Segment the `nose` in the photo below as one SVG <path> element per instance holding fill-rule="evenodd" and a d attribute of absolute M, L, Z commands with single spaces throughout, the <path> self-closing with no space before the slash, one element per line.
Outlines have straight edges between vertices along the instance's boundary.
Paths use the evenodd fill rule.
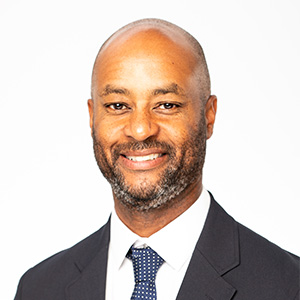
<path fill-rule="evenodd" d="M 149 113 L 141 111 L 135 111 L 130 114 L 130 115 L 127 123 L 124 129 L 124 132 L 127 137 L 131 137 L 137 141 L 143 141 L 152 136 L 156 136 L 158 134 L 159 130 L 159 126 L 155 120 L 151 117 L 151 113 Z"/>

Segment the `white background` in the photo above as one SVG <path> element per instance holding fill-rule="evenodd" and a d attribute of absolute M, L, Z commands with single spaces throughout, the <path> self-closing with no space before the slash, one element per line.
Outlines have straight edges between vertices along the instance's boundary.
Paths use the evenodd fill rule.
<path fill-rule="evenodd" d="M 86 101 L 89 97 L 90 79 L 94 59 L 100 46 L 108 36 L 120 27 L 134 20 L 146 17 L 159 17 L 175 23 L 193 34 L 201 43 L 206 54 L 212 81 L 212 92 L 218 96 L 219 103 L 215 132 L 208 144 L 208 151 L 204 175 L 204 184 L 214 195 L 216 199 L 235 219 L 289 251 L 300 254 L 299 227 L 299 151 L 299 131 L 300 127 L 299 112 L 300 29 L 299 2 L 290 0 L 280 1 L 271 0 L 243 1 L 191 1 L 187 0 L 153 1 L 69 1 L 57 0 L 47 1 L 29 0 L 25 1 L 1 0 L 0 9 L 0 147 L 0 228 L 1 232 L 0 257 L 0 300 L 13 299 L 19 278 L 30 267 L 47 257 L 74 244 L 99 228 L 107 219 L 112 206 L 110 187 L 101 176 L 94 159 L 90 134 Z"/>

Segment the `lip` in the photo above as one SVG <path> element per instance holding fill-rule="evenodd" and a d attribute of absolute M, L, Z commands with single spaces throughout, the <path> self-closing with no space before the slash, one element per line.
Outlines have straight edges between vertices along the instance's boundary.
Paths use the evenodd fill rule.
<path fill-rule="evenodd" d="M 167 159 L 167 154 L 161 150 L 157 149 L 144 149 L 146 150 L 136 151 L 127 151 L 120 154 L 119 161 L 125 168 L 132 170 L 146 171 L 157 167 L 164 163 Z M 146 160 L 142 160 L 140 159 L 144 156 Z M 135 156 L 137 160 L 133 160 L 135 159 Z"/>
<path fill-rule="evenodd" d="M 126 156 L 145 156 L 153 154 L 165 154 L 165 152 L 163 150 L 159 149 L 143 149 L 145 150 L 140 150 L 132 151 L 130 150 L 122 152 L 119 154 Z"/>

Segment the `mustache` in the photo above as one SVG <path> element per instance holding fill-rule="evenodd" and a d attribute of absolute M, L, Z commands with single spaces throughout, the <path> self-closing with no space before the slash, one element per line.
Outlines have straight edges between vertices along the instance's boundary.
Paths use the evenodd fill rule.
<path fill-rule="evenodd" d="M 152 149 L 154 148 L 159 149 L 166 153 L 167 153 L 171 156 L 169 157 L 174 157 L 176 152 L 174 147 L 169 144 L 165 142 L 161 142 L 156 140 L 147 140 L 140 142 L 136 141 L 125 143 L 119 144 L 115 146 L 113 150 L 112 156 L 114 163 L 119 157 L 121 152 L 128 151 L 137 151 L 141 150 Z"/>

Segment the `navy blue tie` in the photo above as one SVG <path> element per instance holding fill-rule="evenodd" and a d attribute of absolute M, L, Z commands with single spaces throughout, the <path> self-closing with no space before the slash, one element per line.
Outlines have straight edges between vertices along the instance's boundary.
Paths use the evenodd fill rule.
<path fill-rule="evenodd" d="M 135 283 L 134 290 L 130 300 L 157 300 L 157 296 L 155 282 L 156 275 L 159 268 L 164 261 L 154 250 L 149 247 L 145 248 L 135 248 L 131 247 L 126 257 L 132 260 L 133 264 Z"/>

